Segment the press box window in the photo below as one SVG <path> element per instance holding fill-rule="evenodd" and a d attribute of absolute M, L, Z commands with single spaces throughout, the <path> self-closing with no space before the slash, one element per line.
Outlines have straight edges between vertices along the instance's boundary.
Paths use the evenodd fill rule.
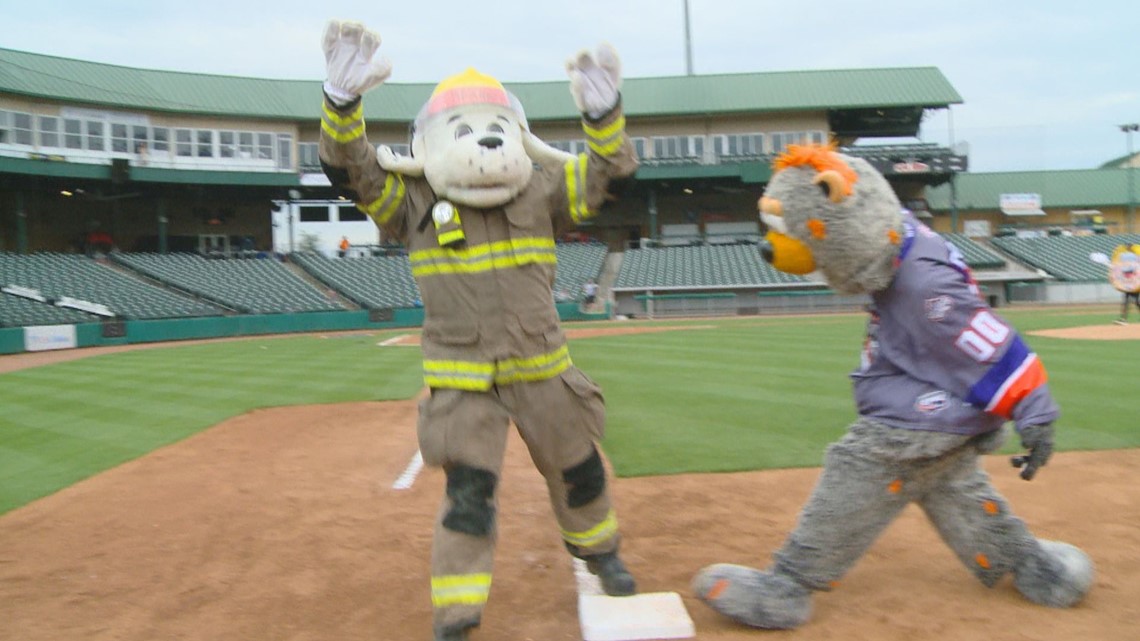
<path fill-rule="evenodd" d="M 211 130 L 197 130 L 196 151 L 198 157 L 214 157 L 213 143 L 214 139 L 214 132 Z"/>
<path fill-rule="evenodd" d="M 127 153 L 129 149 L 128 128 L 127 124 L 117 123 L 111 123 L 111 150 L 115 152 Z"/>
<path fill-rule="evenodd" d="M 12 119 L 15 142 L 16 144 L 32 146 L 33 142 L 32 115 L 26 113 L 12 112 Z"/>
<path fill-rule="evenodd" d="M 170 149 L 170 136 L 168 128 L 156 128 L 152 130 L 153 146 L 153 151 L 158 152 L 168 152 Z"/>
<path fill-rule="evenodd" d="M 236 133 L 231 131 L 219 131 L 219 157 L 224 158 L 235 158 L 237 154 L 236 139 Z"/>
<path fill-rule="evenodd" d="M 81 150 L 84 148 L 82 131 L 83 123 L 80 119 L 70 119 L 64 119 L 64 146 L 69 149 L 74 149 Z"/>
<path fill-rule="evenodd" d="M 292 169 L 292 147 L 293 141 L 292 136 L 285 134 L 277 134 L 277 141 L 278 150 L 277 157 L 277 168 L 282 169 Z"/>
<path fill-rule="evenodd" d="M 189 129 L 175 129 L 175 147 L 176 155 L 180 157 L 192 157 L 193 153 L 192 146 L 193 142 L 192 133 Z"/>
<path fill-rule="evenodd" d="M 59 118 L 51 116 L 39 116 L 38 120 L 39 138 L 41 147 L 54 148 L 60 147 L 60 131 L 59 133 L 60 122 Z"/>
<path fill-rule="evenodd" d="M 103 151 L 106 149 L 105 140 L 105 128 L 103 123 L 99 121 L 90 120 L 86 121 L 87 139 L 87 149 L 94 151 Z"/>

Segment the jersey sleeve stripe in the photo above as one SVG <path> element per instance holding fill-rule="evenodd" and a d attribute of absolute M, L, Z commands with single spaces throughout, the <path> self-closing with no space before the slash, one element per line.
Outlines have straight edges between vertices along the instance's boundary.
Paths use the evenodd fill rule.
<path fill-rule="evenodd" d="M 1018 402 L 1035 389 L 1047 382 L 1047 375 L 1043 365 L 1034 352 L 1033 354 L 1019 337 L 1015 337 L 1005 353 L 971 389 L 967 399 L 972 404 L 990 413 L 1009 418 Z"/>

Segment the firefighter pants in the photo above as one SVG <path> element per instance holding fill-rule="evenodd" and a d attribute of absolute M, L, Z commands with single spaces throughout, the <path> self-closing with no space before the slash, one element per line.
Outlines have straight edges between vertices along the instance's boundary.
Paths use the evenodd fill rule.
<path fill-rule="evenodd" d="M 600 388 L 577 368 L 572 367 L 547 380 L 497 386 L 486 392 L 439 388 L 421 402 L 418 425 L 419 446 L 426 465 L 441 466 L 448 474 L 448 490 L 443 499 L 434 530 L 431 569 L 435 629 L 478 622 L 490 590 L 495 535 L 493 491 L 501 472 L 510 421 L 514 422 L 538 470 L 546 480 L 551 503 L 564 540 L 576 555 L 586 556 L 614 551 L 619 543 L 617 523 L 604 482 L 604 472 L 594 444 L 603 437 L 605 410 Z M 480 521 L 480 510 L 490 512 Z"/>

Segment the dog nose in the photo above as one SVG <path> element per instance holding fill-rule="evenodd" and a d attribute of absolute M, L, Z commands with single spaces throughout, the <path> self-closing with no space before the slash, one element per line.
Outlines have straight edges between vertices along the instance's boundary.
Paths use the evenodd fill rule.
<path fill-rule="evenodd" d="M 479 145 L 488 149 L 495 149 L 499 147 L 503 144 L 503 138 L 496 136 L 485 136 L 478 141 Z"/>

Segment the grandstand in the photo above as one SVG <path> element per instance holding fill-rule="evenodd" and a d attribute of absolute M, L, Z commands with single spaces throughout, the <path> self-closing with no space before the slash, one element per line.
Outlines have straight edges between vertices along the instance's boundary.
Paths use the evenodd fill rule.
<path fill-rule="evenodd" d="M 182 291 L 188 292 L 240 312 L 254 314 L 276 314 L 320 311 L 343 310 L 342 306 L 329 300 L 327 296 L 276 260 L 268 259 L 209 259 L 193 254 L 116 253 L 111 256 L 117 262 Z"/>
<path fill-rule="evenodd" d="M 1007 260 L 978 242 L 963 234 L 957 233 L 945 233 L 941 235 L 960 251 L 967 265 L 972 269 L 994 269 L 1006 266 Z"/>
<path fill-rule="evenodd" d="M 994 246 L 1025 264 L 1044 271 L 1057 280 L 1075 282 L 1107 282 L 1107 271 L 1105 266 L 1090 261 L 1090 253 L 1101 252 L 1110 255 L 1119 244 L 1140 243 L 1140 234 L 1121 234 L 1116 235 L 1021 237 L 998 237 L 991 240 Z"/>
<path fill-rule="evenodd" d="M 669 247 L 627 250 L 616 280 L 613 286 L 613 290 L 670 290 L 712 288 L 748 288 L 800 286 L 812 283 L 804 278 L 779 272 L 767 264 L 760 256 L 755 245 L 707 245 L 703 246 Z"/>
<path fill-rule="evenodd" d="M 294 253 L 291 259 L 318 280 L 361 307 L 369 309 L 379 309 L 417 306 L 420 299 L 419 291 L 412 277 L 409 261 L 406 256 L 377 256 L 342 259 L 332 259 L 315 252 Z"/>
<path fill-rule="evenodd" d="M 117 317 L 124 319 L 156 319 L 222 315 L 224 310 L 216 306 L 154 285 L 82 255 L 47 253 L 24 255 L 0 252 L 0 278 L 5 286 L 14 285 L 39 291 L 50 302 L 66 297 L 104 306 Z M 52 324 L 58 314 L 43 309 L 20 306 L 20 310 L 11 307 L 12 313 L 33 314 L 37 324 Z M 14 322 L 5 310 L 0 323 L 6 325 Z M 88 321 L 92 318 L 84 314 L 84 320 Z"/>
<path fill-rule="evenodd" d="M 33 300 L 12 295 L 0 294 L 0 327 L 22 327 L 42 325 L 73 324 L 96 322 L 97 316 L 76 310 L 58 307 L 49 303 Z"/>
<path fill-rule="evenodd" d="M 556 297 L 566 300 L 582 300 L 583 285 L 589 280 L 599 280 L 608 252 L 607 245 L 595 242 L 585 243 L 560 243 L 556 245 L 557 269 L 553 287 Z"/>

